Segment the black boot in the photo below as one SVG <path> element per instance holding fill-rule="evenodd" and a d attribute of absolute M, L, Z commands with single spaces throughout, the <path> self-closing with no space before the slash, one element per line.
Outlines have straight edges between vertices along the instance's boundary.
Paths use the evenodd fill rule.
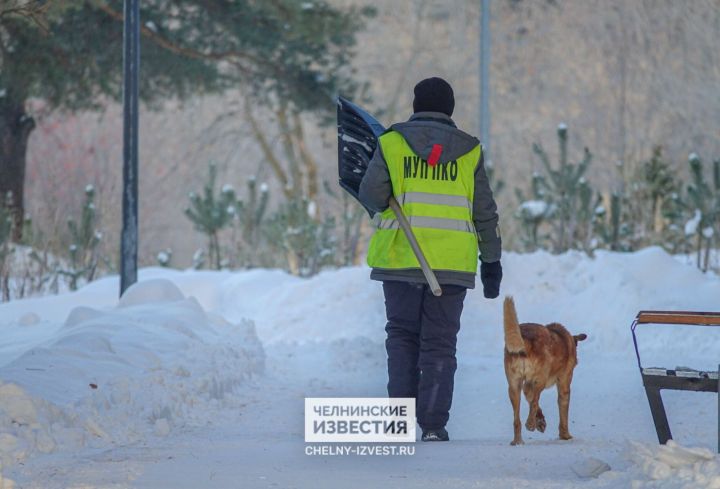
<path fill-rule="evenodd" d="M 439 429 L 427 430 L 423 430 L 421 439 L 423 442 L 432 441 L 449 441 L 449 436 L 447 431 L 444 427 Z"/>

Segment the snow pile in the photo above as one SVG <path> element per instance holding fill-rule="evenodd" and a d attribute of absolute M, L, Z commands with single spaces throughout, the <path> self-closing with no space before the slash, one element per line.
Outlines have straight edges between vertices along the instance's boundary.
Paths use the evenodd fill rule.
<path fill-rule="evenodd" d="M 587 333 L 590 339 L 582 344 L 583 354 L 634 357 L 630 325 L 638 310 L 719 310 L 720 278 L 679 262 L 660 248 L 655 247 L 632 253 L 597 251 L 594 260 L 582 252 L 571 252 L 556 256 L 544 251 L 527 254 L 507 253 L 503 255 L 503 272 L 502 295 L 515 295 L 520 321 L 546 323 L 559 321 L 575 333 Z M 280 271 L 258 270 L 216 276 L 221 285 L 214 287 L 204 281 L 206 307 L 217 308 L 222 315 L 231 320 L 249 317 L 255 321 L 259 337 L 264 344 L 329 342 L 364 338 L 382 344 L 385 337 L 385 315 L 381 284 L 370 280 L 367 267 L 355 267 L 324 272 L 309 279 L 292 277 Z M 720 349 L 720 332 L 706 328 L 689 327 L 643 326 L 637 329 L 642 353 L 647 356 L 648 366 L 678 366 L 717 369 L 717 353 Z M 459 355 L 495 355 L 503 350 L 502 302 L 485 300 L 478 276 L 476 288 L 468 292 L 463 311 Z M 171 278 L 184 290 L 196 290 L 189 275 L 179 273 Z M 654 350 L 674 352 L 671 358 L 652 357 Z"/>
<path fill-rule="evenodd" d="M 264 364 L 264 352 L 255 334 L 253 322 L 246 320 L 231 324 L 215 314 L 205 312 L 194 298 L 186 298 L 171 281 L 158 279 L 139 283 L 129 289 L 115 308 L 103 309 L 77 307 L 70 312 L 66 320 L 42 342 L 21 354 L 0 369 L 0 459 L 5 466 L 24 459 L 32 453 L 131 443 L 143 440 L 149 435 L 165 436 L 176 426 L 207 423 L 217 408 L 233 406 L 235 389 L 253 374 L 261 372 Z"/>
<path fill-rule="evenodd" d="M 632 489 L 698 489 L 702 488 L 713 489 L 720 489 L 720 459 L 710 450 L 703 448 L 689 448 L 683 447 L 671 440 L 666 445 L 650 446 L 632 442 L 633 450 L 631 457 L 645 478 L 650 480 L 632 480 Z"/>
<path fill-rule="evenodd" d="M 632 253 L 621 253 L 598 250 L 594 260 L 579 251 L 556 256 L 542 251 L 527 255 L 508 254 L 503 260 L 504 275 L 501 293 L 515 296 L 520 320 L 546 324 L 558 320 L 574 333 L 587 333 L 589 338 L 582 346 L 582 351 L 617 356 L 634 356 L 629 326 L 639 310 L 717 311 L 720 307 L 720 279 L 712 274 L 704 274 L 695 268 L 680 263 L 659 247 L 653 247 Z M 678 365 L 717 370 L 717 353 L 720 349 L 720 336 L 716 328 L 658 326 L 644 325 L 637 328 L 638 339 L 645 366 L 665 366 L 672 368 Z M 466 324 L 475 317 L 479 324 L 501 325 L 501 303 L 484 301 L 477 290 L 468 296 L 472 302 L 466 306 L 463 316 Z M 492 327 L 495 349 L 502 346 L 502 328 Z M 669 357 L 653 356 L 653 352 L 671 352 Z M 676 362 L 667 366 L 662 362 Z"/>

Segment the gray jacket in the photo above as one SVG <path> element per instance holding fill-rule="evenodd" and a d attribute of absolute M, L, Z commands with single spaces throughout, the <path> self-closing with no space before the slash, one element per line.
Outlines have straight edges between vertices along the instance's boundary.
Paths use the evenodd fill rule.
<path fill-rule="evenodd" d="M 441 144 L 443 148 L 439 163 L 451 161 L 469 152 L 479 143 L 478 139 L 456 128 L 452 119 L 443 113 L 433 112 L 420 112 L 415 114 L 406 122 L 392 125 L 390 129 L 399 132 L 418 156 L 427 159 L 434 144 Z M 482 155 L 475 171 L 475 182 L 473 208 L 473 219 L 478 239 L 481 260 L 485 262 L 495 262 L 501 259 L 501 239 L 499 234 L 497 209 L 485 170 Z M 388 201 L 393 192 L 388 168 L 379 144 L 360 185 L 359 197 L 366 206 L 380 213 L 389 207 Z M 383 281 L 399 281 L 425 283 L 421 269 L 385 269 L 373 268 L 371 275 L 371 279 Z M 446 271 L 435 271 L 439 284 L 449 284 L 475 288 L 475 273 Z"/>

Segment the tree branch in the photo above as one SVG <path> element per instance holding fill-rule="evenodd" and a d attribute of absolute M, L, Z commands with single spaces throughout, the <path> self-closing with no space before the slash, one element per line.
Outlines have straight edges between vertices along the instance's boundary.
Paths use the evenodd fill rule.
<path fill-rule="evenodd" d="M 287 108 L 285 104 L 281 104 L 276 113 L 277 118 L 280 129 L 280 136 L 282 140 L 285 153 L 289 163 L 291 178 L 292 176 L 293 193 L 298 196 L 302 196 L 302 176 L 295 152 L 287 115 Z"/>
<path fill-rule="evenodd" d="M 31 0 L 24 3 L 16 2 L 9 6 L 0 6 L 0 21 L 3 17 L 14 15 L 27 18 L 36 24 L 45 34 L 49 33 L 49 29 L 46 22 L 42 19 L 52 3 L 52 0 L 43 3 L 36 0 Z"/>
<path fill-rule="evenodd" d="M 247 97 L 245 100 L 245 113 L 251 127 L 254 136 L 260 146 L 263 153 L 280 183 L 282 190 L 286 197 L 290 198 L 292 195 L 292 190 L 288 185 L 288 178 L 286 173 L 281 164 L 275 156 L 273 151 L 263 131 L 258 122 L 253 115 L 250 107 L 251 103 Z"/>
<path fill-rule="evenodd" d="M 294 113 L 294 135 L 295 143 L 298 149 L 299 154 L 307 172 L 308 195 L 308 199 L 315 202 L 318 192 L 318 182 L 317 178 L 318 172 L 318 165 L 315 159 L 306 146 L 302 121 L 298 113 Z"/>
<path fill-rule="evenodd" d="M 140 28 L 142 35 L 153 41 L 157 45 L 175 54 L 194 59 L 212 61 L 226 61 L 236 66 L 242 70 L 249 70 L 248 66 L 240 63 L 241 60 L 249 61 L 256 66 L 264 66 L 277 75 L 283 74 L 282 70 L 278 70 L 278 65 L 275 64 L 244 51 L 232 50 L 216 52 L 204 52 L 180 45 L 164 37 L 145 25 L 141 25 Z M 102 0 L 94 0 L 94 5 L 113 19 L 120 21 L 124 21 L 124 14 L 113 9 L 106 3 Z"/>

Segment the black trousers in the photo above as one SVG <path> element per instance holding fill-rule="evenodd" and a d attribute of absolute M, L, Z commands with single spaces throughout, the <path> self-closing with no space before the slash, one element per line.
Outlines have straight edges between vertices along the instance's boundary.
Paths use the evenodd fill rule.
<path fill-rule="evenodd" d="M 460 286 L 442 285 L 443 293 L 439 298 L 434 296 L 427 285 L 390 281 L 384 281 L 383 285 L 387 319 L 386 330 L 387 334 L 386 345 L 388 360 L 388 397 L 416 397 L 416 414 L 418 422 L 422 429 L 438 429 L 446 425 L 451 407 L 456 367 L 456 344 L 463 304 L 467 289 Z"/>

